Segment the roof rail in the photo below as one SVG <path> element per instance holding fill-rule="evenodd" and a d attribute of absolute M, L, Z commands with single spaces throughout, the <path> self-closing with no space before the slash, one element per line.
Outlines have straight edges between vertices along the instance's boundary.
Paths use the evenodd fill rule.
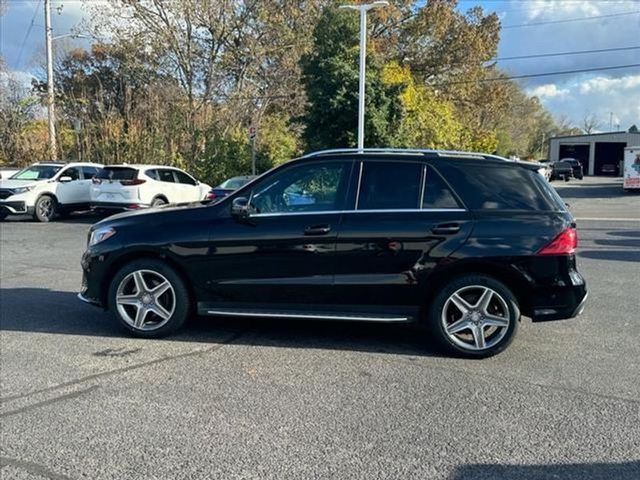
<path fill-rule="evenodd" d="M 505 161 L 509 160 L 499 156 L 477 152 L 470 152 L 451 150 L 419 149 L 393 148 L 366 148 L 362 149 L 352 148 L 344 148 L 340 149 L 330 149 L 311 152 L 302 156 L 301 158 L 310 158 L 318 156 L 334 154 L 354 154 L 377 153 L 381 154 L 388 153 L 398 153 L 414 155 L 419 155 L 432 154 L 440 156 L 454 156 L 470 158 L 480 158 L 493 159 Z"/>

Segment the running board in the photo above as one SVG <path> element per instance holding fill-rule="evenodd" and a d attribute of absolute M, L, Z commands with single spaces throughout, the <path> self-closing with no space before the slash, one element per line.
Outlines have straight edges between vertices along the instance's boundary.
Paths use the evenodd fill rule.
<path fill-rule="evenodd" d="M 406 323 L 414 321 L 413 317 L 407 316 L 384 314 L 363 314 L 335 312 L 314 312 L 289 310 L 284 311 L 248 309 L 225 308 L 202 308 L 197 312 L 201 315 L 210 316 L 220 316 L 241 317 L 264 318 L 296 319 L 307 320 L 321 320 L 342 321 L 365 322 L 396 323 Z"/>

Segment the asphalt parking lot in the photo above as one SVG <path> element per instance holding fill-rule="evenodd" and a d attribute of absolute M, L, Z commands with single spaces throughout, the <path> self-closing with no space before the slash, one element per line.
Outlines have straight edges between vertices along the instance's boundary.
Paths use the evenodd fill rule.
<path fill-rule="evenodd" d="M 75 300 L 81 277 L 79 262 L 92 218 L 79 217 L 46 225 L 12 220 L 0 224 L 0 331 L 1 429 L 0 454 L 2 479 L 328 478 L 503 479 L 577 479 L 637 480 L 640 476 L 640 296 L 640 195 L 622 195 L 618 180 L 596 178 L 555 184 L 578 219 L 580 241 L 579 266 L 590 287 L 590 300 L 583 315 L 577 319 L 535 325 L 525 319 L 514 343 L 504 354 L 479 362 L 443 357 L 410 328 L 311 322 L 195 319 L 178 335 L 162 341 L 132 339 L 123 334 L 109 314 Z"/>

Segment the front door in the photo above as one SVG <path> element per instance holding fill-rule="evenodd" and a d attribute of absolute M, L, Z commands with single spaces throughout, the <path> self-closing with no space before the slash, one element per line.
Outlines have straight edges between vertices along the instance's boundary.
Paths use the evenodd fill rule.
<path fill-rule="evenodd" d="M 335 287 L 340 294 L 337 301 L 344 304 L 367 305 L 371 313 L 391 313 L 415 315 L 425 293 L 424 279 L 433 267 L 447 257 L 461 245 L 471 232 L 472 222 L 469 212 L 465 210 L 437 172 L 419 161 L 393 162 L 366 160 L 362 164 L 355 209 L 344 214 L 337 240 Z"/>
<path fill-rule="evenodd" d="M 90 179 L 84 180 L 79 167 L 68 167 L 61 172 L 58 177 L 58 185 L 56 191 L 56 195 L 59 202 L 64 206 L 83 205 L 89 203 L 91 182 Z M 59 181 L 66 176 L 65 181 Z"/>
<path fill-rule="evenodd" d="M 234 305 L 302 310 L 315 308 L 332 299 L 335 244 L 351 172 L 352 161 L 304 162 L 276 171 L 256 184 L 248 196 L 251 213 L 247 219 L 224 218 L 212 229 L 206 275 L 209 280 L 207 288 L 210 301 L 221 306 Z"/>

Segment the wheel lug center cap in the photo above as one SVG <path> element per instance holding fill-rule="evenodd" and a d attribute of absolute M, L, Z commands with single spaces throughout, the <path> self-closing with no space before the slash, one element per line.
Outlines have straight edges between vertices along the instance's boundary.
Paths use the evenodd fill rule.
<path fill-rule="evenodd" d="M 152 303 L 152 299 L 151 295 L 147 294 L 146 294 L 142 296 L 141 300 L 144 304 L 148 304 Z"/>
<path fill-rule="evenodd" d="M 478 323 L 482 320 L 482 315 L 481 313 L 477 311 L 473 311 L 470 315 L 470 319 L 472 322 L 477 324 Z"/>

